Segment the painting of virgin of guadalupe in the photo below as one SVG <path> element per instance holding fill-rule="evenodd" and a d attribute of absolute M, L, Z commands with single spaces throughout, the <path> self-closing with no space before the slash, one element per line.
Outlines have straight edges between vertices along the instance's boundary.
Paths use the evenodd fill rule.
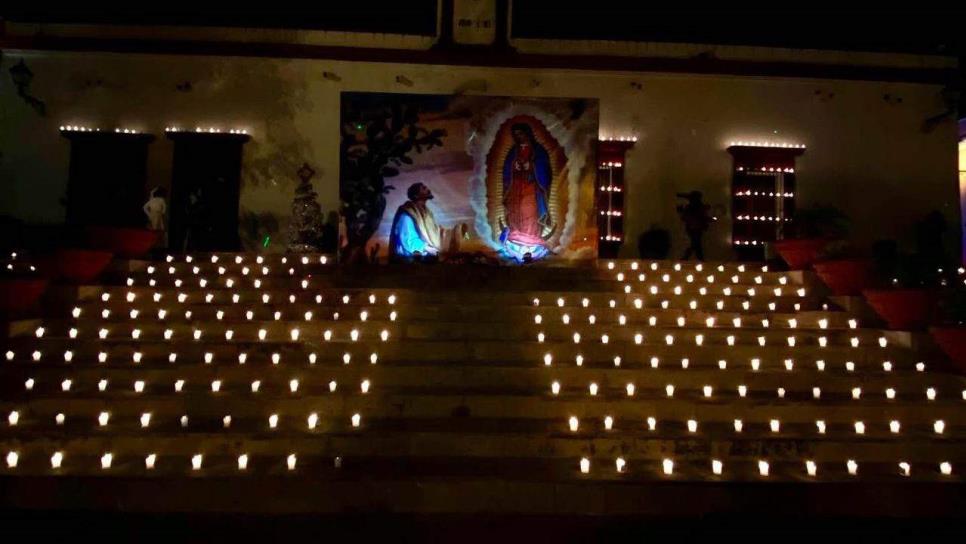
<path fill-rule="evenodd" d="M 554 231 L 554 223 L 549 213 L 548 203 L 552 180 L 552 171 L 548 154 L 545 148 L 535 141 L 533 130 L 528 123 L 514 123 L 511 128 L 514 145 L 504 162 L 503 171 L 503 202 L 505 213 L 505 218 L 501 227 L 501 239 L 520 246 L 545 248 L 545 238 Z"/>
<path fill-rule="evenodd" d="M 499 194 L 495 233 L 505 255 L 517 261 L 541 259 L 551 254 L 559 235 L 559 227 L 569 205 L 569 194 L 566 187 L 567 155 L 564 149 L 538 118 L 528 115 L 516 115 L 505 120 L 499 128 L 488 154 L 489 192 Z"/>

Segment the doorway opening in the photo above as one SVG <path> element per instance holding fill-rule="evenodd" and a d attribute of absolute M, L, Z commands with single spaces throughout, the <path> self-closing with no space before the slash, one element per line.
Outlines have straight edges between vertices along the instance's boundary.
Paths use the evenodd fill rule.
<path fill-rule="evenodd" d="M 240 250 L 239 227 L 239 199 L 243 146 L 249 139 L 249 135 L 229 133 L 177 132 L 171 131 L 168 136 L 174 143 L 174 154 L 172 174 L 169 247 L 178 252 L 199 251 L 236 251 Z"/>

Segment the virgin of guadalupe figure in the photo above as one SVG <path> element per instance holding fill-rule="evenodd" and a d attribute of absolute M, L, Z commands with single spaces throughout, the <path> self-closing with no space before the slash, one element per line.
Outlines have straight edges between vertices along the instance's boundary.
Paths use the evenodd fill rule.
<path fill-rule="evenodd" d="M 503 240 L 526 248 L 545 249 L 545 238 L 552 233 L 554 228 L 553 221 L 549 213 L 548 202 L 551 187 L 552 175 L 550 159 L 546 149 L 536 141 L 531 126 L 525 123 L 512 124 L 511 131 L 514 143 L 504 162 L 503 169 L 503 202 L 505 213 L 505 224 L 501 224 Z"/>

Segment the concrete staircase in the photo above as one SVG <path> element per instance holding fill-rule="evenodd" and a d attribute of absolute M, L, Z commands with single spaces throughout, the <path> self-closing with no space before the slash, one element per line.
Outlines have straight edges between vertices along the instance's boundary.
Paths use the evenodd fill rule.
<path fill-rule="evenodd" d="M 941 371 L 942 361 L 911 348 L 910 335 L 874 329 L 830 305 L 808 276 L 740 264 L 609 261 L 592 268 L 386 267 L 364 271 L 341 270 L 320 258 L 216 254 L 117 263 L 105 283 L 72 289 L 40 319 L 11 322 L 0 362 L 0 482 L 4 504 L 16 508 L 176 511 L 323 512 L 357 511 L 556 514 L 705 514 L 744 505 L 771 511 L 889 514 L 960 511 L 966 465 L 966 380 Z"/>

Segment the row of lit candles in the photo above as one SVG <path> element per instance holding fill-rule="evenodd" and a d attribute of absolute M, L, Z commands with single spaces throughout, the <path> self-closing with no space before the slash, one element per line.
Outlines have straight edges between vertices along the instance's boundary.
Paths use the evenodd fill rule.
<path fill-rule="evenodd" d="M 226 257 L 226 261 L 234 261 L 235 264 L 240 264 L 246 261 L 246 256 L 242 255 L 236 255 L 233 257 Z M 304 265 L 310 264 L 316 258 L 304 255 L 297 259 Z M 209 259 L 212 264 L 216 264 L 222 261 L 222 257 L 214 253 Z M 183 259 L 185 263 L 191 263 L 195 262 L 195 256 L 190 254 L 186 254 Z M 263 264 L 266 260 L 265 255 L 256 255 L 254 261 L 258 264 Z M 318 264 L 327 264 L 329 259 L 327 255 L 319 255 L 318 260 Z M 178 259 L 173 255 L 170 254 L 165 256 L 165 262 L 172 263 Z M 280 264 L 287 264 L 289 257 L 284 255 L 279 258 Z M 200 262 L 206 259 L 199 257 L 198 260 Z"/>
<path fill-rule="evenodd" d="M 743 294 L 736 288 L 727 286 L 721 289 L 720 294 L 727 297 L 736 296 L 757 297 L 761 292 L 769 293 L 776 298 L 796 296 L 803 299 L 808 291 L 803 287 L 787 291 L 777 287 L 760 291 L 755 287 L 747 287 Z M 197 294 L 193 296 L 183 292 L 178 292 L 175 297 L 179 304 L 194 304 L 199 298 Z M 220 295 L 217 302 L 215 292 L 204 292 L 203 300 L 207 304 L 220 304 L 227 303 L 227 300 L 222 302 Z M 654 284 L 638 286 L 643 287 L 653 295 L 661 294 L 660 287 Z M 273 302 L 272 293 L 263 293 L 257 297 L 263 304 L 269 304 Z M 230 298 L 232 304 L 238 304 L 242 302 L 242 296 L 236 291 L 232 291 Z M 682 285 L 675 285 L 670 291 L 676 296 L 681 296 L 686 294 Z M 634 294 L 634 285 L 628 281 L 623 287 L 624 294 Z M 127 302 L 132 303 L 137 299 L 138 294 L 130 290 L 125 296 Z M 697 294 L 703 297 L 709 295 L 708 287 L 701 287 L 697 289 Z M 152 294 L 153 302 L 160 302 L 165 296 L 157 291 Z M 294 304 L 300 300 L 295 294 L 290 294 L 287 298 L 288 304 Z M 321 294 L 317 294 L 314 299 L 316 304 L 322 304 L 325 299 Z M 102 302 L 108 302 L 111 294 L 106 292 L 101 296 Z M 349 304 L 350 300 L 347 295 L 343 300 L 344 304 Z M 719 293 L 711 293 L 712 296 Z M 228 293 L 219 293 L 225 295 Z"/>
<path fill-rule="evenodd" d="M 804 298 L 807 293 L 806 288 L 800 287 L 793 292 L 800 298 Z M 680 285 L 676 285 L 672 290 L 673 294 L 677 296 L 683 295 L 683 289 Z M 637 309 L 643 308 L 643 300 L 639 297 L 634 299 L 633 304 Z M 566 304 L 566 298 L 562 297 L 556 298 L 557 306 L 563 308 Z M 722 294 L 726 296 L 732 296 L 733 292 L 732 287 L 726 287 L 722 290 Z M 649 288 L 652 294 L 659 294 L 659 287 L 652 285 Z M 540 297 L 535 297 L 532 301 L 533 306 L 538 307 L 541 303 Z M 611 308 L 615 308 L 617 304 L 616 299 L 610 299 L 607 304 Z M 756 296 L 758 291 L 751 287 L 747 292 L 749 296 Z M 589 298 L 583 297 L 581 303 L 585 308 L 589 306 Z M 775 297 L 781 297 L 783 292 L 778 287 L 779 291 L 771 290 Z M 699 295 L 707 296 L 707 290 L 699 291 Z M 741 295 L 735 293 L 736 297 Z"/>
<path fill-rule="evenodd" d="M 803 347 L 796 336 L 789 336 L 786 338 L 787 348 Z M 695 346 L 704 346 L 707 338 L 704 333 L 696 333 L 693 337 Z M 672 347 L 679 339 L 672 333 L 664 335 L 663 343 Z M 638 332 L 633 336 L 633 343 L 637 345 L 645 345 L 645 334 Z M 738 345 L 736 335 L 726 335 L 725 340 L 727 347 L 734 347 Z M 817 347 L 826 348 L 830 346 L 828 338 L 820 335 L 817 339 Z M 854 336 L 849 339 L 848 345 L 852 348 L 859 348 L 861 344 L 860 337 Z M 539 330 L 535 337 L 538 343 L 545 343 L 549 338 L 545 332 Z M 767 336 L 759 335 L 756 339 L 757 346 L 764 348 L 767 344 Z M 580 344 L 585 338 L 578 332 L 574 332 L 571 337 L 574 344 Z M 607 333 L 602 333 L 599 338 L 601 344 L 611 344 L 611 336 Z M 888 338 L 879 336 L 878 345 L 881 349 L 888 347 Z M 623 342 L 621 339 L 615 342 Z"/>
<path fill-rule="evenodd" d="M 714 398 L 715 388 L 711 385 L 703 385 L 700 390 L 700 396 L 709 399 Z M 637 392 L 637 387 L 633 382 L 629 382 L 623 387 L 627 397 L 634 397 Z M 924 392 L 927 401 L 936 401 L 938 393 L 934 387 L 927 387 Z M 587 387 L 587 391 L 590 396 L 597 396 L 601 390 L 599 385 L 595 382 L 590 382 Z M 735 387 L 739 398 L 747 398 L 749 390 L 747 384 L 741 384 Z M 557 396 L 562 392 L 562 384 L 555 379 L 551 384 L 550 390 L 552 395 Z M 850 395 L 853 400 L 861 400 L 863 392 L 861 387 L 855 386 L 850 391 Z M 679 389 L 673 384 L 667 384 L 664 389 L 665 395 L 671 399 Z M 889 387 L 884 390 L 884 395 L 887 400 L 896 400 L 897 390 L 893 387 Z M 822 388 L 814 385 L 810 392 L 813 400 L 822 400 Z M 785 387 L 779 387 L 774 391 L 779 399 L 784 399 L 787 393 Z M 966 390 L 962 390 L 963 400 L 966 400 Z"/>
<path fill-rule="evenodd" d="M 62 468 L 65 457 L 65 452 L 58 450 L 51 455 L 50 460 L 51 468 L 56 470 Z M 5 457 L 7 469 L 16 469 L 20 459 L 19 451 L 9 451 Z M 100 467 L 104 470 L 110 469 L 114 461 L 114 455 L 110 452 L 106 452 L 100 456 Z M 192 455 L 190 461 L 192 470 L 197 471 L 202 470 L 204 454 L 197 453 Z M 158 459 L 157 453 L 151 453 L 144 457 L 145 469 L 154 470 Z M 237 466 L 239 471 L 247 470 L 249 462 L 249 454 L 242 454 L 237 457 Z M 293 471 L 297 468 L 298 455 L 292 452 L 285 459 L 288 470 Z M 334 466 L 338 469 L 341 465 L 341 458 L 337 456 L 334 460 Z"/>
<path fill-rule="evenodd" d="M 124 300 L 129 303 L 135 302 L 138 297 L 137 293 L 133 291 L 127 291 L 124 295 Z M 183 304 L 188 301 L 189 295 L 185 293 L 178 293 L 176 297 L 179 303 Z M 109 292 L 102 292 L 99 298 L 103 302 L 109 302 L 113 295 Z M 341 298 L 342 304 L 347 305 L 353 301 L 353 297 L 349 294 L 344 294 Z M 397 300 L 396 294 L 391 294 L 386 297 L 386 303 L 393 306 Z M 152 296 L 153 302 L 160 302 L 163 298 L 162 292 L 154 292 Z M 376 304 L 379 298 L 374 294 L 370 294 L 367 298 L 369 304 Z M 268 304 L 271 300 L 271 295 L 266 293 L 261 296 L 262 302 Z M 256 279 L 253 284 L 256 289 L 261 289 L 261 280 Z M 317 294 L 315 299 L 317 303 L 321 304 L 324 299 L 321 294 Z M 293 304 L 297 297 L 293 294 L 289 294 L 288 301 Z M 214 297 L 213 293 L 206 293 L 206 302 L 210 303 L 209 296 Z M 307 288 L 307 280 L 303 280 L 303 288 Z M 79 311 L 76 306 L 73 311 Z"/>
<path fill-rule="evenodd" d="M 69 393 L 74 390 L 75 380 L 66 378 L 59 383 L 61 392 Z M 148 383 L 144 380 L 135 380 L 132 385 L 132 390 L 136 393 L 144 393 Z M 211 393 L 218 393 L 222 391 L 225 381 L 221 379 L 215 379 L 210 382 Z M 298 378 L 293 378 L 288 381 L 288 390 L 294 394 L 298 392 L 302 382 Z M 110 383 L 107 378 L 98 379 L 97 388 L 99 392 L 106 392 Z M 178 378 L 174 383 L 174 393 L 182 393 L 187 381 Z M 259 393 L 262 384 L 262 380 L 252 380 L 251 385 L 251 393 Z M 35 378 L 29 378 L 25 382 L 25 389 L 32 392 L 37 385 Z M 367 379 L 363 379 L 360 384 L 361 392 L 367 394 L 372 383 Z M 327 385 L 330 392 L 336 392 L 338 384 L 336 380 L 330 380 Z M 377 355 L 372 353 L 371 364 L 376 364 Z M 352 357 L 347 354 L 346 362 Z M 10 425 L 17 424 L 14 419 Z M 17 413 L 13 412 L 11 418 Z"/>
<path fill-rule="evenodd" d="M 930 427 L 934 435 L 945 435 L 947 424 L 943 419 L 933 420 Z M 97 427 L 108 427 L 111 420 L 111 412 L 102 410 L 96 417 Z M 865 435 L 869 429 L 863 420 L 852 421 L 851 428 L 855 435 Z M 141 428 L 149 428 L 152 422 L 157 422 L 151 412 L 143 412 L 138 419 Z M 770 434 L 780 434 L 782 427 L 781 419 L 768 419 L 767 427 Z M 306 419 L 307 430 L 315 430 L 320 420 L 318 412 L 311 412 Z M 20 427 L 20 413 L 16 410 L 9 413 L 7 419 L 9 427 Z M 902 425 L 899 420 L 893 419 L 888 422 L 889 434 L 897 435 L 902 432 Z M 569 416 L 567 424 L 570 432 L 580 432 L 580 421 L 577 416 Z M 733 422 L 734 433 L 744 434 L 747 428 L 745 420 L 735 418 Z M 699 421 L 689 418 L 685 423 L 688 434 L 697 434 L 699 429 Z M 815 421 L 816 432 L 821 435 L 827 435 L 829 426 L 825 420 L 819 419 Z M 274 430 L 278 428 L 280 417 L 276 412 L 267 418 L 268 428 Z M 607 431 L 614 430 L 615 418 L 607 414 L 603 419 L 603 428 Z M 652 432 L 657 431 L 658 421 L 652 416 L 647 418 L 647 429 Z M 66 422 L 66 416 L 62 413 L 57 413 L 54 418 L 56 426 L 63 426 Z M 227 415 L 222 418 L 222 426 L 226 429 L 230 429 L 233 422 L 232 415 Z M 359 427 L 361 423 L 361 414 L 355 413 L 350 419 L 353 427 Z M 189 428 L 189 418 L 186 414 L 179 417 L 179 423 L 182 428 Z M 363 393 L 367 393 L 367 382 L 363 382 Z"/>
<path fill-rule="evenodd" d="M 750 357 L 749 362 L 750 368 L 755 372 L 762 368 L 762 357 Z M 795 360 L 786 357 L 783 361 L 783 368 L 791 373 L 795 368 Z M 881 365 L 884 372 L 892 372 L 896 366 L 891 360 L 883 360 Z M 819 359 L 814 361 L 817 372 L 824 372 L 828 366 L 826 360 Z M 652 369 L 657 369 L 660 365 L 660 358 L 655 355 L 649 358 L 648 363 Z M 552 366 L 554 359 L 554 355 L 548 352 L 542 358 L 544 366 Z M 854 361 L 845 361 L 844 366 L 846 371 L 850 373 L 855 372 L 856 366 Z M 721 370 L 728 370 L 728 359 L 717 359 L 717 367 Z M 690 368 L 691 358 L 685 357 L 680 360 L 681 368 L 686 369 Z M 583 355 L 576 354 L 574 361 L 577 367 L 583 366 L 585 359 Z M 624 359 L 618 355 L 611 359 L 615 367 L 620 367 Z M 925 372 L 925 363 L 920 361 L 915 364 L 916 372 Z"/>
<path fill-rule="evenodd" d="M 729 278 L 733 284 L 737 284 L 741 283 L 742 277 L 738 274 L 734 274 Z M 664 273 L 659 277 L 663 283 L 670 283 L 672 278 L 669 273 Z M 755 276 L 752 280 L 755 284 L 760 285 L 764 284 L 764 277 L 760 274 Z M 718 278 L 713 274 L 708 274 L 704 279 L 709 284 L 713 284 Z M 697 278 L 694 274 L 688 273 L 685 277 L 686 283 L 693 283 Z M 615 276 L 616 281 L 624 281 L 628 276 L 623 272 L 618 272 Z M 787 276 L 783 275 L 778 277 L 778 283 L 781 285 L 787 285 L 788 281 Z M 648 276 L 643 273 L 639 273 L 637 277 L 639 282 L 644 282 Z"/>
<path fill-rule="evenodd" d="M 770 222 L 774 222 L 791 221 L 791 218 L 785 218 L 773 216 L 759 216 L 743 215 L 735 216 L 736 221 L 747 221 Z"/>
<path fill-rule="evenodd" d="M 771 288 L 772 295 L 777 298 L 785 296 L 795 296 L 779 287 Z M 730 287 L 724 287 L 721 292 L 725 296 L 743 296 L 737 290 Z M 660 288 L 656 285 L 649 285 L 651 286 L 644 285 L 651 294 L 656 295 L 660 293 Z M 679 296 L 684 294 L 684 288 L 680 285 L 675 285 L 672 291 L 675 296 Z M 757 296 L 759 292 L 757 288 L 753 287 L 748 287 L 746 291 L 747 296 L 752 297 Z M 625 294 L 632 294 L 634 291 L 634 286 L 629 282 L 622 287 Z M 803 286 L 793 291 L 798 297 L 805 297 L 806 290 Z M 707 287 L 702 287 L 698 289 L 699 296 L 707 296 L 709 293 Z"/>
<path fill-rule="evenodd" d="M 287 337 L 294 343 L 303 338 L 301 328 L 293 328 L 288 331 Z M 332 329 L 326 329 L 321 332 L 321 338 L 327 342 L 336 340 Z M 362 337 L 362 333 L 356 328 L 349 331 L 349 339 L 353 342 L 358 342 Z M 203 330 L 199 328 L 194 328 L 190 337 L 197 342 L 203 339 Z M 261 328 L 256 332 L 258 341 L 268 341 L 268 329 Z M 107 340 L 110 335 L 110 329 L 101 327 L 96 336 L 101 340 Z M 136 327 L 131 330 L 130 336 L 131 340 L 141 340 L 142 330 Z M 174 329 L 168 328 L 163 331 L 163 339 L 169 341 L 174 339 Z M 226 341 L 238 340 L 234 337 L 234 330 L 228 328 L 223 334 Z M 388 329 L 382 329 L 378 335 L 381 341 L 386 342 L 390 336 Z M 72 339 L 77 339 L 79 332 L 77 328 L 71 328 L 68 332 L 68 336 Z M 45 327 L 38 327 L 35 333 L 38 338 L 44 337 Z"/>
<path fill-rule="evenodd" d="M 790 198 L 794 198 L 794 193 L 790 192 L 779 192 L 757 191 L 753 191 L 749 189 L 748 190 L 740 191 L 735 192 L 735 196 L 752 196 L 773 197 Z"/>
<path fill-rule="evenodd" d="M 734 267 L 738 272 L 743 273 L 751 269 L 746 264 L 742 263 L 736 265 L 730 264 L 729 267 Z M 702 272 L 705 268 L 705 263 L 698 262 L 694 263 L 688 263 L 689 267 L 693 267 L 696 272 Z M 630 269 L 636 271 L 641 268 L 645 264 L 633 259 L 630 263 Z M 670 267 L 676 272 L 684 271 L 685 267 L 681 262 L 676 262 Z M 657 262 L 651 262 L 648 267 L 653 271 L 656 271 L 663 267 Z M 609 270 L 614 270 L 618 264 L 614 261 L 606 261 L 606 268 Z M 766 264 L 759 267 L 750 267 L 753 268 L 759 268 L 762 273 L 766 273 L 770 270 Z M 725 264 L 720 264 L 715 268 L 719 272 L 725 272 L 726 268 Z"/>
<path fill-rule="evenodd" d="M 34 362 L 40 362 L 43 357 L 43 352 L 34 349 L 29 358 Z M 138 351 L 133 353 L 131 356 L 133 364 L 139 364 L 144 360 L 143 353 Z M 206 364 L 212 364 L 215 360 L 213 352 L 204 352 L 203 359 Z M 108 352 L 102 351 L 98 353 L 97 359 L 98 363 L 105 364 L 108 360 Z M 68 363 L 73 362 L 74 356 L 74 351 L 66 350 L 63 355 L 64 361 Z M 271 354 L 270 359 L 273 365 L 279 365 L 281 362 L 281 355 L 276 352 Z M 248 353 L 242 352 L 237 355 L 238 363 L 244 365 L 248 360 Z M 170 352 L 167 357 L 167 362 L 173 364 L 177 362 L 178 356 L 177 352 Z M 9 350 L 5 352 L 5 357 L 8 362 L 14 360 L 16 356 L 15 351 Z M 344 364 L 350 364 L 352 356 L 349 352 L 344 352 L 341 358 Z M 309 364 L 316 364 L 318 357 L 314 352 L 308 354 L 308 358 Z M 372 352 L 369 357 L 370 364 L 376 364 L 378 357 L 377 352 Z"/>
<path fill-rule="evenodd" d="M 146 315 L 151 312 L 132 308 L 125 314 L 132 320 L 138 319 L 142 314 Z M 309 323 L 318 316 L 313 311 L 307 310 L 298 317 Z M 116 313 L 104 307 L 99 314 L 102 320 L 107 320 Z M 156 311 L 157 320 L 164 321 L 168 316 L 169 310 L 161 308 Z M 359 321 L 366 322 L 369 318 L 369 310 L 361 310 L 359 314 Z M 215 318 L 219 321 L 225 320 L 226 312 L 220 309 L 215 312 Z M 252 322 L 255 317 L 255 312 L 249 308 L 245 313 L 245 319 Z M 79 307 L 75 307 L 71 314 L 75 319 L 80 317 L 84 311 Z M 392 310 L 388 315 L 389 321 L 395 321 L 398 317 L 398 311 Z M 331 321 L 339 321 L 342 315 L 339 311 L 331 313 Z M 281 321 L 282 311 L 275 311 L 272 316 L 274 321 Z M 77 328 L 72 328 L 69 332 L 71 338 L 77 338 Z M 188 309 L 185 317 L 189 320 L 195 315 Z M 116 314 L 125 315 L 123 311 Z M 40 332 L 39 337 L 44 333 Z M 37 331 L 45 328 L 41 327 Z"/>
<path fill-rule="evenodd" d="M 765 358 L 759 356 L 749 358 L 749 366 L 754 372 L 762 369 L 762 362 Z M 786 371 L 793 372 L 796 367 L 794 359 L 784 358 L 783 367 Z M 651 368 L 656 369 L 660 367 L 660 358 L 653 354 L 647 361 Z M 827 360 L 819 359 L 814 362 L 817 371 L 824 372 L 828 366 Z M 892 361 L 886 360 L 881 363 L 883 371 L 888 373 L 894 371 L 895 365 Z M 135 352 L 131 354 L 131 359 L 134 364 L 140 364 L 144 361 L 143 352 Z M 215 360 L 214 352 L 206 352 L 201 356 L 205 364 L 213 364 Z M 855 372 L 857 367 L 854 361 L 844 361 L 844 369 L 850 373 Z M 277 352 L 271 354 L 269 358 L 273 365 L 280 365 L 282 356 Z M 237 354 L 238 364 L 243 365 L 248 362 L 248 355 L 245 351 Z M 555 357 L 550 353 L 546 353 L 542 358 L 545 366 L 551 366 Z M 97 357 L 98 363 L 103 364 L 108 362 L 109 357 L 107 352 L 101 351 Z M 318 355 L 313 351 L 307 355 L 308 363 L 313 366 L 318 360 Z M 728 370 L 728 359 L 718 359 L 716 365 L 721 370 Z M 166 358 L 169 364 L 175 364 L 178 360 L 177 352 L 170 352 Z M 35 350 L 31 355 L 32 362 L 40 362 L 42 358 L 42 352 Z M 574 360 L 577 367 L 583 366 L 585 358 L 582 354 L 576 354 Z M 691 358 L 685 357 L 680 360 L 681 368 L 688 369 L 691 365 Z M 620 367 L 626 361 L 618 355 L 611 360 L 615 367 Z M 344 352 L 341 358 L 343 364 L 349 364 L 353 356 L 348 352 Z M 63 354 L 66 362 L 72 362 L 74 358 L 74 352 L 68 350 Z M 915 369 L 919 372 L 925 371 L 925 363 L 920 361 L 915 364 Z M 9 349 L 6 353 L 6 361 L 13 361 L 16 353 Z M 369 356 L 370 363 L 375 364 L 378 359 L 377 353 L 373 352 Z M 28 385 L 29 390 L 32 386 L 32 380 Z"/>
<path fill-rule="evenodd" d="M 934 420 L 931 426 L 934 434 L 943 435 L 946 429 L 945 420 Z M 861 421 L 853 421 L 852 428 L 856 435 L 865 435 L 867 430 L 865 422 Z M 781 419 L 769 419 L 768 426 L 770 433 L 777 434 L 781 432 Z M 686 424 L 687 432 L 694 435 L 698 432 L 699 422 L 694 419 L 687 419 Z M 580 420 L 575 416 L 570 416 L 568 420 L 568 427 L 571 432 L 579 432 Z M 889 421 L 889 433 L 894 434 L 901 434 L 901 422 L 894 419 Z M 745 421 L 741 419 L 733 419 L 734 433 L 745 433 Z M 817 433 L 823 435 L 827 434 L 828 426 L 825 420 L 815 420 Z M 603 418 L 604 429 L 608 431 L 613 430 L 615 421 L 612 416 L 608 415 Z M 647 429 L 652 432 L 657 430 L 658 423 L 656 417 L 647 417 Z"/>
<path fill-rule="evenodd" d="M 61 469 L 65 459 L 65 453 L 59 449 L 50 456 L 51 469 Z M 189 458 L 192 471 L 199 471 L 203 469 L 204 453 L 195 453 Z M 19 465 L 19 452 L 10 450 L 5 457 L 7 469 L 15 469 Z M 673 476 L 675 464 L 673 458 L 664 458 L 661 463 L 661 470 L 664 475 Z M 107 470 L 113 466 L 114 453 L 106 452 L 100 456 L 100 469 Z M 763 477 L 769 477 L 771 466 L 768 460 L 759 459 L 757 463 L 758 474 Z M 246 452 L 237 456 L 237 470 L 242 471 L 248 470 L 250 457 Z M 158 459 L 157 453 L 151 453 L 144 457 L 145 469 L 150 470 L 155 469 Z M 811 478 L 817 476 L 818 465 L 814 460 L 806 460 L 804 464 L 806 472 Z M 718 459 L 711 459 L 711 472 L 717 476 L 723 475 L 724 463 Z M 629 463 L 622 457 L 616 457 L 615 462 L 615 470 L 619 473 L 627 473 Z M 911 463 L 904 461 L 898 461 L 899 475 L 907 477 L 911 476 Z M 945 476 L 951 476 L 953 472 L 952 464 L 946 460 L 938 464 L 939 472 Z M 845 462 L 846 469 L 850 475 L 858 476 L 859 465 L 857 461 L 850 459 Z M 295 471 L 297 466 L 297 454 L 292 453 L 284 458 L 289 471 Z M 583 456 L 579 462 L 580 473 L 589 474 L 591 469 L 591 460 Z M 341 466 L 341 458 L 336 457 L 333 464 L 337 468 Z"/>
<path fill-rule="evenodd" d="M 644 299 L 638 296 L 633 299 L 627 306 L 632 306 L 638 310 L 659 306 L 663 309 L 669 309 L 670 301 L 665 299 L 656 305 L 646 304 Z M 99 313 L 104 320 L 108 319 L 113 315 L 126 315 L 123 310 L 113 311 L 109 308 L 102 308 Z M 206 293 L 203 298 L 205 304 L 225 304 L 215 301 L 214 293 Z M 177 297 L 180 304 L 191 305 L 195 302 L 189 302 L 189 296 L 185 293 L 179 293 Z M 681 286 L 674 286 L 670 293 L 677 297 L 686 295 Z M 173 311 L 163 308 L 157 310 L 159 319 L 165 319 Z M 700 287 L 697 293 L 700 297 L 717 296 L 717 294 L 709 295 L 708 288 Z M 253 320 L 255 316 L 254 308 L 249 307 L 245 312 L 246 320 Z M 746 299 L 741 301 L 740 305 L 743 310 L 747 311 L 751 310 L 751 301 Z M 774 299 L 765 305 L 771 313 L 777 311 L 777 304 Z M 727 287 L 721 291 L 727 291 L 727 297 L 741 297 L 742 295 Z M 714 305 L 718 311 L 724 311 L 725 301 L 719 298 Z M 133 308 L 125 313 L 130 316 L 131 310 L 137 311 L 136 318 L 144 313 L 146 315 L 152 311 Z M 688 307 L 693 310 L 697 310 L 699 305 L 698 300 L 692 298 L 688 303 Z M 607 302 L 607 308 L 614 309 L 618 308 L 618 301 L 610 298 Z M 272 319 L 279 322 L 284 314 L 281 310 L 275 310 Z M 196 315 L 190 308 L 184 311 L 185 319 L 190 320 Z M 234 294 L 230 300 L 235 305 L 242 303 L 240 295 Z M 315 313 L 308 309 L 300 315 L 292 317 L 300 320 L 306 313 L 310 313 L 311 317 L 315 317 Z M 625 285 L 624 294 L 634 294 L 634 290 L 629 285 Z M 331 320 L 340 320 L 341 312 L 333 311 Z M 660 294 L 658 287 L 652 285 L 650 289 L 653 295 Z M 322 295 L 317 295 L 314 302 L 319 305 L 323 304 Z M 271 295 L 266 299 L 264 294 L 261 299 L 264 304 L 268 305 L 271 301 Z M 71 313 L 78 313 L 78 317 L 85 311 L 78 306 Z M 795 302 L 792 306 L 797 313 L 801 308 L 801 303 Z M 288 300 L 291 305 L 299 301 L 292 294 Z M 394 310 L 389 313 L 390 320 L 395 320 L 394 315 L 398 318 L 398 314 Z M 154 293 L 155 302 L 159 302 L 162 298 L 161 293 Z M 795 295 L 787 294 L 776 294 L 774 298 L 790 297 Z M 827 304 L 822 304 L 822 310 L 827 310 Z M 587 305 L 582 307 L 589 308 L 589 300 Z M 797 296 L 803 299 L 803 294 Z M 224 312 L 226 310 L 220 309 L 218 311 Z M 652 291 L 658 288 L 658 292 Z"/>
<path fill-rule="evenodd" d="M 663 458 L 661 465 L 661 470 L 664 475 L 671 477 L 674 473 L 675 461 L 670 458 Z M 768 460 L 757 460 L 758 475 L 765 477 L 770 476 L 770 465 Z M 818 464 L 812 460 L 805 460 L 805 472 L 811 477 L 817 476 Z M 717 476 L 723 475 L 724 463 L 718 459 L 712 459 L 711 464 L 712 473 Z M 905 461 L 898 461 L 899 475 L 907 477 L 911 476 L 911 465 Z M 845 462 L 846 469 L 850 475 L 854 476 L 858 475 L 859 464 L 854 460 L 850 459 Z M 591 462 L 589 458 L 583 456 L 579 462 L 580 473 L 589 474 L 591 469 Z M 615 462 L 615 470 L 619 473 L 625 473 L 628 469 L 626 460 L 622 457 L 616 457 Z M 951 463 L 944 461 L 938 465 L 940 473 L 945 476 L 951 476 L 953 471 Z"/>
<path fill-rule="evenodd" d="M 742 166 L 739 166 L 735 169 L 740 172 L 748 170 L 751 171 L 769 172 L 786 173 L 793 173 L 795 172 L 794 168 L 788 167 L 768 167 L 750 168 L 746 168 Z"/>
<path fill-rule="evenodd" d="M 194 133 L 216 133 L 220 134 L 224 131 L 219 128 L 212 127 L 204 128 L 199 126 L 194 129 Z M 173 126 L 171 127 L 166 127 L 164 132 L 191 132 L 190 129 L 184 129 Z M 231 129 L 226 132 L 229 134 L 247 134 L 247 129 Z"/>
<path fill-rule="evenodd" d="M 707 328 L 722 328 L 722 322 L 712 315 L 703 319 L 703 325 Z M 737 328 L 748 327 L 748 321 L 739 316 L 731 319 L 730 327 Z M 798 318 L 787 318 L 785 327 L 796 330 L 799 326 Z M 820 331 L 828 329 L 829 323 L 828 318 L 819 318 L 816 323 Z M 683 329 L 689 321 L 684 315 L 676 317 L 675 324 Z M 626 315 L 622 313 L 617 315 L 617 323 L 621 326 L 626 326 L 628 320 Z M 568 312 L 561 315 L 561 324 L 569 325 L 572 320 Z M 764 317 L 760 323 L 762 328 L 771 328 L 772 320 Z M 648 320 L 648 324 L 653 327 L 658 326 L 658 317 L 651 315 Z M 597 324 L 596 314 L 591 314 L 587 316 L 588 324 L 593 325 Z M 848 323 L 850 329 L 857 329 L 858 321 L 854 318 L 849 318 Z M 542 314 L 535 314 L 534 319 L 534 324 L 542 324 L 544 320 Z M 729 323 L 724 319 L 724 327 L 728 327 Z M 690 321 L 693 324 L 695 320 Z"/>

